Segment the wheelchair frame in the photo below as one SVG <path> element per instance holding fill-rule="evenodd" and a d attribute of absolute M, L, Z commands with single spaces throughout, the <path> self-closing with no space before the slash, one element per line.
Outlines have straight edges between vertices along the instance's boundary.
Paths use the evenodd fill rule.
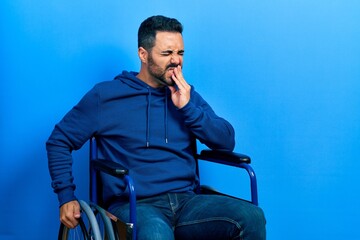
<path fill-rule="evenodd" d="M 96 138 L 92 137 L 90 140 L 90 206 L 81 200 L 79 201 L 82 208 L 90 222 L 88 232 L 93 233 L 89 239 L 99 240 L 104 239 L 115 240 L 120 239 L 119 233 L 113 229 L 121 228 L 124 232 L 122 237 L 128 240 L 136 240 L 136 196 L 135 187 L 131 178 L 128 174 L 128 170 L 120 164 L 108 160 L 98 159 L 98 155 L 96 142 Z M 102 201 L 99 196 L 99 189 L 97 189 L 97 184 L 99 180 L 99 172 L 103 172 L 113 176 L 123 178 L 129 191 L 129 201 L 130 205 L 129 210 L 130 223 L 118 223 L 119 221 L 116 217 L 109 213 L 97 204 Z M 255 172 L 251 166 L 250 167 L 251 160 L 249 156 L 242 154 L 228 151 L 210 150 L 203 150 L 200 154 L 196 154 L 196 170 L 199 177 L 199 173 L 198 160 L 202 160 L 234 167 L 245 169 L 248 174 L 250 179 L 251 201 L 254 205 L 258 205 L 257 181 Z M 203 188 L 199 185 L 196 191 L 198 193 L 203 192 L 226 195 L 207 188 Z M 70 239 L 63 237 L 65 231 L 63 230 L 65 226 L 61 224 L 59 235 L 59 239 Z M 104 224 L 103 228 L 99 227 L 98 221 L 95 215 L 99 215 Z M 194 148 L 196 151 L 196 145 L 194 142 Z"/>

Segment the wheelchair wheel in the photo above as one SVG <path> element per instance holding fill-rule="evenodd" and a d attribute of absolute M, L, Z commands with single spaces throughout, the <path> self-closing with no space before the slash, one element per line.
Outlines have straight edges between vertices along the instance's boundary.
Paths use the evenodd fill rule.
<path fill-rule="evenodd" d="M 90 203 L 91 206 L 94 211 L 94 213 L 98 223 L 102 238 L 102 239 L 107 240 L 133 240 L 135 239 L 135 235 L 133 233 L 133 228 L 134 224 L 130 223 L 125 223 L 121 221 L 115 216 L 105 210 L 97 205 L 92 203 Z"/>
<path fill-rule="evenodd" d="M 80 218 L 78 226 L 72 229 L 66 227 L 65 225 L 61 224 L 60 227 L 58 236 L 58 240 L 73 240 L 71 239 L 77 240 L 75 239 L 82 240 L 80 239 L 89 240 L 102 240 L 98 224 L 95 216 L 92 210 L 87 203 L 79 199 L 79 203 L 81 208 L 81 218 Z"/>
<path fill-rule="evenodd" d="M 105 210 L 97 205 L 92 203 L 90 203 L 91 208 L 92 206 L 93 211 L 98 223 L 102 239 L 107 240 L 119 240 L 119 237 L 115 234 L 112 221 L 108 215 L 107 214 L 106 210 Z"/>

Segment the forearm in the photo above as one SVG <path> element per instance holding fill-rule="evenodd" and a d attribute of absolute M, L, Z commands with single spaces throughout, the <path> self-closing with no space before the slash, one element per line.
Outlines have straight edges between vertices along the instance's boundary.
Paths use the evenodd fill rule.
<path fill-rule="evenodd" d="M 181 110 L 185 117 L 185 124 L 197 138 L 211 149 L 233 151 L 235 144 L 235 134 L 234 130 L 232 126 L 229 122 L 224 119 L 217 116 L 212 110 L 208 104 L 204 102 L 203 104 L 197 105 L 191 101 Z"/>
<path fill-rule="evenodd" d="M 75 184 L 73 183 L 72 168 L 72 161 L 71 150 L 63 143 L 50 137 L 46 143 L 46 147 L 48 159 L 48 166 L 50 175 L 52 180 L 51 184 L 53 188 L 55 193 L 57 194 L 60 206 L 67 202 L 71 201 L 76 199 L 74 192 L 75 188 Z"/>

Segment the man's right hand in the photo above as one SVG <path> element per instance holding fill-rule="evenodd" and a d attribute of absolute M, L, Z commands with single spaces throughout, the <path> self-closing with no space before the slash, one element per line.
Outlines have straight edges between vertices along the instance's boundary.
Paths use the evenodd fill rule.
<path fill-rule="evenodd" d="M 60 220 L 65 226 L 69 228 L 73 228 L 77 226 L 78 224 L 78 220 L 80 217 L 80 206 L 78 202 L 79 201 L 73 200 L 75 201 L 71 201 L 62 205 L 60 209 Z"/>

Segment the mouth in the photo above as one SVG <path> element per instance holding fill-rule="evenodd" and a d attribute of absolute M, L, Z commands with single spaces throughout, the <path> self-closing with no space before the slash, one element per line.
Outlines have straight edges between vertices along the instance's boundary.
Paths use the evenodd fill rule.
<path fill-rule="evenodd" d="M 167 77 L 171 79 L 171 76 L 175 74 L 174 68 L 169 68 L 165 71 L 167 72 L 165 73 Z"/>
<path fill-rule="evenodd" d="M 176 64 L 169 64 L 167 67 L 168 70 L 173 70 L 179 66 Z"/>

